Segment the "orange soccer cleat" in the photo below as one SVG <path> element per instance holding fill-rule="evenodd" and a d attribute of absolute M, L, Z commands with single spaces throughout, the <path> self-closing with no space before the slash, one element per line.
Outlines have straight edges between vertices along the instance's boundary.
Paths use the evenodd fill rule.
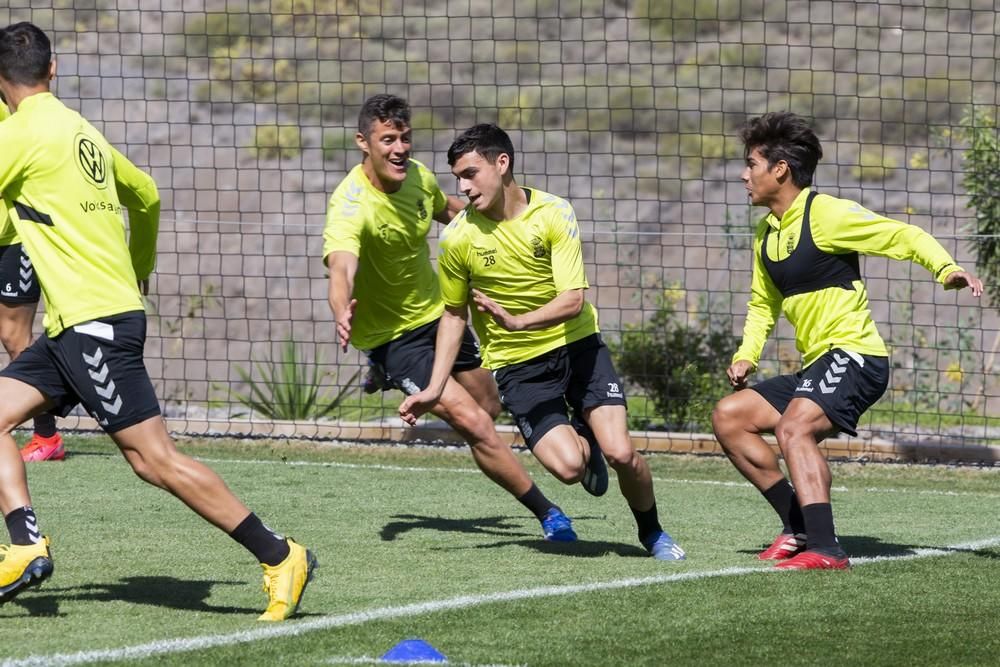
<path fill-rule="evenodd" d="M 29 443 L 21 451 L 22 460 L 26 462 L 34 461 L 57 460 L 63 460 L 65 457 L 65 449 L 63 441 L 60 434 L 56 433 L 52 436 L 46 438 L 35 433 Z"/>
<path fill-rule="evenodd" d="M 770 546 L 758 555 L 758 559 L 763 560 L 783 560 L 791 558 L 805 550 L 806 546 L 806 535 L 801 533 L 794 534 L 790 533 L 781 533 L 775 539 Z"/>
<path fill-rule="evenodd" d="M 776 568 L 795 570 L 847 570 L 850 566 L 850 562 L 846 555 L 840 557 L 828 555 L 815 550 L 806 550 L 793 557 L 775 564 Z"/>

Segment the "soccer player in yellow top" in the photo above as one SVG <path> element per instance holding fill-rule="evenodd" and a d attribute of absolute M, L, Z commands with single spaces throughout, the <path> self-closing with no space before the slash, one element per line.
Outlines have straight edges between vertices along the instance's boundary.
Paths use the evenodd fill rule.
<path fill-rule="evenodd" d="M 0 90 L 15 113 L 0 125 L 0 194 L 37 271 L 46 301 L 45 333 L 0 373 L 0 504 L 12 544 L 0 546 L 0 604 L 47 578 L 53 571 L 51 555 L 31 504 L 24 467 L 9 431 L 28 418 L 48 409 L 63 415 L 81 402 L 117 445 L 135 472 L 144 480 L 172 493 L 206 520 L 230 534 L 261 562 L 270 603 L 260 620 L 282 620 L 295 611 L 315 561 L 303 547 L 272 532 L 240 502 L 210 468 L 177 451 L 161 417 L 159 404 L 142 360 L 146 325 L 140 289 L 146 290 L 154 263 L 160 201 L 154 181 L 115 150 L 89 122 L 60 102 L 48 89 L 56 68 L 47 36 L 31 23 L 17 23 L 0 31 Z M 129 209 L 130 233 L 127 237 L 121 208 Z"/>
<path fill-rule="evenodd" d="M 6 211 L 6 207 L 0 204 L 0 341 L 12 361 L 31 344 L 32 338 L 32 327 L 40 298 L 41 290 L 30 260 Z M 62 439 L 56 428 L 55 417 L 47 412 L 35 416 L 32 440 L 20 451 L 24 461 L 60 460 L 65 459 L 65 451 Z M 4 101 L 0 99 L 0 122 L 8 117 L 9 111 Z"/>
<path fill-rule="evenodd" d="M 758 558 L 779 561 L 776 567 L 791 569 L 846 569 L 850 560 L 836 538 L 830 499 L 831 474 L 817 443 L 841 431 L 854 435 L 860 415 L 879 399 L 887 387 L 889 368 L 887 350 L 871 318 L 866 290 L 859 271 L 859 253 L 919 262 L 948 290 L 969 287 L 976 298 L 982 293 L 982 282 L 958 266 L 937 240 L 919 228 L 878 215 L 854 202 L 815 192 L 810 186 L 822 150 L 817 136 L 803 119 L 785 111 L 754 118 L 742 130 L 747 165 L 741 174 L 752 204 L 770 209 L 757 228 L 754 242 L 751 293 L 742 341 L 726 374 L 737 391 L 719 402 L 713 413 L 714 433 L 736 467 L 764 495 L 782 520 L 782 532 Z M 778 376 L 745 388 L 768 336 L 782 311 L 794 328 L 804 369 L 794 374 Z M 774 432 L 789 471 L 792 483 L 782 474 L 777 458 L 760 434 Z"/>
<path fill-rule="evenodd" d="M 441 238 L 438 267 L 445 312 L 442 316 L 431 382 L 426 389 L 407 398 L 400 406 L 400 415 L 410 423 L 438 400 L 450 362 L 455 358 L 467 320 L 470 301 L 476 305 L 471 317 L 483 347 L 484 364 L 494 372 L 501 395 L 535 457 L 554 475 L 566 484 L 581 482 L 590 493 L 600 496 L 607 488 L 605 457 L 618 474 L 619 487 L 637 521 L 639 540 L 649 553 L 659 560 L 682 560 L 685 554 L 659 524 L 650 470 L 644 458 L 634 449 L 627 431 L 625 394 L 598 328 L 596 309 L 583 298 L 588 285 L 584 271 L 580 234 L 573 208 L 567 201 L 545 192 L 519 186 L 513 178 L 514 149 L 508 134 L 494 124 L 479 124 L 462 133 L 452 144 L 447 155 L 460 189 L 469 199 L 469 206 L 448 225 Z"/>
<path fill-rule="evenodd" d="M 383 93 L 367 99 L 360 112 L 356 142 L 365 157 L 336 188 L 330 199 L 325 230 L 323 255 L 329 270 L 329 302 L 335 318 L 338 338 L 344 351 L 350 343 L 365 352 L 380 384 L 412 394 L 426 387 L 430 377 L 437 329 L 443 306 L 426 239 L 432 219 L 447 223 L 463 206 L 457 198 L 444 196 L 432 172 L 411 157 L 410 108 L 404 99 Z M 450 364 L 441 397 L 431 411 L 451 425 L 469 444 L 476 463 L 486 475 L 516 498 L 540 520 L 545 539 L 556 541 L 576 540 L 570 519 L 539 490 L 508 447 L 497 435 L 493 422 L 500 409 L 495 382 L 481 364 L 477 345 L 470 331 L 465 331 L 459 356 Z"/>

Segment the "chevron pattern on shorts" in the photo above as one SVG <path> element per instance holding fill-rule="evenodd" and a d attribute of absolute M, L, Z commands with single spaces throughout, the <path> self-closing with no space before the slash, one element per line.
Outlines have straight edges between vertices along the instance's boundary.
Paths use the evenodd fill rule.
<path fill-rule="evenodd" d="M 109 369 L 106 362 L 104 362 L 102 348 L 98 347 L 94 355 L 81 354 L 88 367 L 88 373 L 94 382 L 95 391 L 101 399 L 101 404 L 107 413 L 114 415 L 118 415 L 123 404 L 121 396 L 117 391 L 115 383 L 109 376 Z"/>
<path fill-rule="evenodd" d="M 841 382 L 848 366 L 849 358 L 843 357 L 834 352 L 834 359 L 824 377 L 820 382 L 819 386 L 820 390 L 823 394 L 831 394 L 837 389 L 837 385 Z"/>
<path fill-rule="evenodd" d="M 21 265 L 19 271 L 20 275 L 19 286 L 22 293 L 25 293 L 29 291 L 33 285 L 34 273 L 30 258 L 26 255 L 22 253 L 20 260 Z"/>

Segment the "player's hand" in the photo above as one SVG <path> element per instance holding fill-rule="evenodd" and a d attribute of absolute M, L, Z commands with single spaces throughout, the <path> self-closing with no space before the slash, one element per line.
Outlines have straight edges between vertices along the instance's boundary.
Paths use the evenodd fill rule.
<path fill-rule="evenodd" d="M 336 318 L 337 339 L 341 347 L 342 351 L 346 352 L 350 341 L 353 317 L 357 304 L 357 299 L 351 299 L 344 311 L 338 314 Z"/>
<path fill-rule="evenodd" d="M 479 311 L 489 314 L 499 326 L 510 331 L 518 331 L 521 327 L 518 317 L 512 315 L 501 306 L 477 289 L 472 289 L 471 292 L 475 305 Z"/>
<path fill-rule="evenodd" d="M 399 413 L 401 418 L 410 426 L 414 426 L 419 418 L 426 413 L 436 404 L 440 397 L 440 395 L 428 389 L 426 389 L 414 394 L 406 397 L 399 407 Z"/>
<path fill-rule="evenodd" d="M 977 297 L 981 296 L 983 289 L 983 285 L 982 281 L 966 271 L 956 271 L 951 273 L 945 278 L 944 285 L 945 290 L 960 289 L 967 287 L 971 289 L 973 296 Z"/>
<path fill-rule="evenodd" d="M 729 379 L 731 386 L 736 389 L 742 389 L 746 386 L 749 375 L 755 367 L 750 361 L 744 360 L 738 360 L 731 365 L 727 370 L 727 375 Z"/>

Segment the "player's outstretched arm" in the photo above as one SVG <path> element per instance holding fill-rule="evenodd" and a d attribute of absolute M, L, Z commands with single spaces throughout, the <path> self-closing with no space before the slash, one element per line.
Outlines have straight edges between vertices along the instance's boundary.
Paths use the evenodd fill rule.
<path fill-rule="evenodd" d="M 354 280 L 358 267 L 358 258 L 350 252 L 342 251 L 335 251 L 328 254 L 326 260 L 329 273 L 329 281 L 328 300 L 335 319 L 337 334 L 337 338 L 342 350 L 346 352 L 351 338 L 351 328 L 353 317 L 358 301 L 352 297 Z"/>
<path fill-rule="evenodd" d="M 414 425 L 419 417 L 431 410 L 440 398 L 450 375 L 459 351 L 467 324 L 467 307 L 446 306 L 438 326 L 435 348 L 434 362 L 430 381 L 425 389 L 409 396 L 399 406 L 399 414 L 406 423 Z"/>
<path fill-rule="evenodd" d="M 975 276 L 963 270 L 959 270 L 951 273 L 946 276 L 943 283 L 946 290 L 961 289 L 968 287 L 971 289 L 973 296 L 978 297 L 982 295 L 983 291 L 983 282 Z"/>
<path fill-rule="evenodd" d="M 566 290 L 538 309 L 514 316 L 488 296 L 475 288 L 471 292 L 474 302 L 479 311 L 489 314 L 499 326 L 510 331 L 531 331 L 543 329 L 565 322 L 580 314 L 585 302 L 583 288 Z"/>

